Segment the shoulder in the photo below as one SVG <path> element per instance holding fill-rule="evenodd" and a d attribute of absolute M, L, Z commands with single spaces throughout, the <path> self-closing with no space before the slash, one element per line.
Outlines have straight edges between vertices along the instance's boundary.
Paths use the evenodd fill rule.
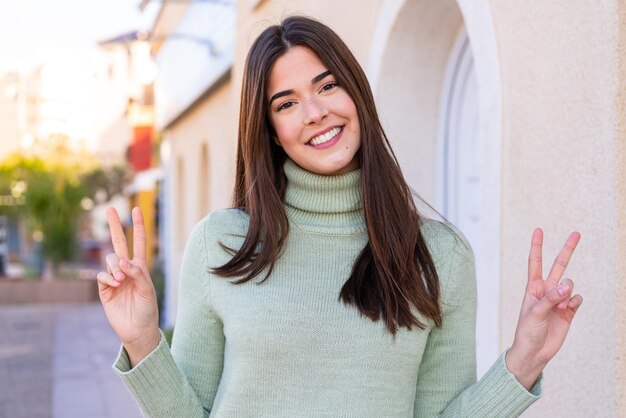
<path fill-rule="evenodd" d="M 420 229 L 428 246 L 432 256 L 437 258 L 444 257 L 444 258 L 457 257 L 468 259 L 473 261 L 473 253 L 470 245 L 463 233 L 452 224 L 430 219 L 422 219 L 420 222 Z"/>
<path fill-rule="evenodd" d="M 242 244 L 247 234 L 249 223 L 249 217 L 247 213 L 239 209 L 224 209 L 211 212 L 197 223 L 191 232 L 189 239 L 189 244 L 194 246 L 201 247 L 207 254 L 210 258 L 224 255 L 223 246 L 230 248 L 239 248 Z"/>
<path fill-rule="evenodd" d="M 239 209 L 233 209 L 224 209 L 211 212 L 198 222 L 195 226 L 192 233 L 200 234 L 206 236 L 212 236 L 226 234 L 226 235 L 233 234 L 237 235 L 246 233 L 249 225 L 249 217 L 247 213 Z"/>
<path fill-rule="evenodd" d="M 451 224 L 424 218 L 419 225 L 434 262 L 441 285 L 444 305 L 450 304 L 455 305 L 454 300 L 459 297 L 469 297 L 475 294 L 475 271 L 474 258 L 471 246 L 461 231 Z"/>

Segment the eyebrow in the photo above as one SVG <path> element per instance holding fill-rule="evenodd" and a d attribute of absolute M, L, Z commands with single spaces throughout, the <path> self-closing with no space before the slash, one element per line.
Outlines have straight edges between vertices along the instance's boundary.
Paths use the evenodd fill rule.
<path fill-rule="evenodd" d="M 277 93 L 272 96 L 269 102 L 269 106 L 276 99 L 280 98 L 281 97 L 289 95 L 294 93 L 294 89 L 288 89 L 290 90 L 285 90 Z M 331 74 L 331 71 L 327 70 L 322 73 L 316 76 L 311 80 L 311 84 L 315 84 Z"/>

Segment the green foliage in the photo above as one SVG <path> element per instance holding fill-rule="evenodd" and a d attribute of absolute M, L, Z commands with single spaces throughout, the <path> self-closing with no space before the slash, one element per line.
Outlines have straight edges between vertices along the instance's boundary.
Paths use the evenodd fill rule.
<path fill-rule="evenodd" d="M 76 167 L 58 164 L 52 165 L 36 157 L 13 156 L 0 164 L 0 194 L 14 196 L 13 204 L 0 206 L 0 210 L 13 216 L 26 217 L 27 225 L 30 229 L 41 232 L 44 255 L 53 262 L 55 267 L 64 261 L 72 260 L 76 253 L 76 240 L 79 216 L 84 212 L 80 202 L 88 195 L 86 189 L 78 180 Z M 16 188 L 18 184 L 22 186 Z"/>
<path fill-rule="evenodd" d="M 127 175 L 124 168 L 117 167 L 104 169 L 97 166 L 88 158 L 61 158 L 58 146 L 51 158 L 44 159 L 36 156 L 13 155 L 0 163 L 0 215 L 7 215 L 22 218 L 31 231 L 38 231 L 42 238 L 42 246 L 44 255 L 57 269 L 60 263 L 74 259 L 77 253 L 77 237 L 81 215 L 85 212 L 83 201 L 88 198 L 94 200 L 99 191 L 104 191 L 99 195 L 102 202 L 108 201 L 112 195 L 120 193 Z"/>
<path fill-rule="evenodd" d="M 53 172 L 36 174 L 34 181 L 29 182 L 25 206 L 27 211 L 43 234 L 43 253 L 51 260 L 56 267 L 60 262 L 74 259 L 76 252 L 76 240 L 78 227 L 77 220 L 84 211 L 81 205 L 82 199 L 86 197 L 87 193 L 83 185 L 66 177 L 63 173 Z"/>
<path fill-rule="evenodd" d="M 124 185 L 129 181 L 129 171 L 123 166 L 115 166 L 111 167 L 97 167 L 83 174 L 80 179 L 88 191 L 91 199 L 99 202 L 108 201 L 114 196 L 121 193 Z"/>
<path fill-rule="evenodd" d="M 25 190 L 27 186 L 27 182 L 32 178 L 32 174 L 44 171 L 43 161 L 38 159 L 28 159 L 15 155 L 8 158 L 0 164 L 0 215 L 18 216 L 23 213 L 23 206 L 25 202 Z"/>

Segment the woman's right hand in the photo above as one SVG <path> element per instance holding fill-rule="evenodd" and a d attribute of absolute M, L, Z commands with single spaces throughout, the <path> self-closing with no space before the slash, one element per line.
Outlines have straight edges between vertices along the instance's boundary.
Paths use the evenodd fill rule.
<path fill-rule="evenodd" d="M 97 276 L 100 297 L 107 319 L 128 353 L 132 368 L 155 348 L 160 340 L 160 334 L 158 324 L 158 311 L 156 293 L 146 263 L 146 237 L 142 213 L 138 206 L 132 210 L 133 228 L 133 259 L 129 260 L 128 246 L 119 217 L 116 210 L 110 206 L 106 212 L 115 253 L 108 254 L 106 258 L 108 272 L 100 272 Z"/>

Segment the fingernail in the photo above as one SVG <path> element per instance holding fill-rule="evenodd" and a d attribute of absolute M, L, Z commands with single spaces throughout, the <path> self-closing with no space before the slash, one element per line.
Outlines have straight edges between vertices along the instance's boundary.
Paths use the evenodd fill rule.
<path fill-rule="evenodd" d="M 562 296 L 563 296 L 567 293 L 568 287 L 563 285 L 558 287 L 558 293 Z"/>
<path fill-rule="evenodd" d="M 122 280 L 124 278 L 124 274 L 120 271 L 116 271 L 118 272 L 115 272 L 114 277 L 118 280 Z"/>

